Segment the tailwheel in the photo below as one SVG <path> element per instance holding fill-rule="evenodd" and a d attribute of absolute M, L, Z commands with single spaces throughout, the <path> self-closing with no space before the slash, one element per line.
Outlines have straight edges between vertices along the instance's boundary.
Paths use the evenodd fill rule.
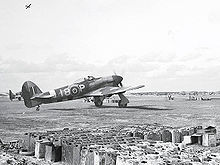
<path fill-rule="evenodd" d="M 127 107 L 127 103 L 123 104 L 121 100 L 118 102 L 118 106 L 121 108 L 123 108 Z"/>
<path fill-rule="evenodd" d="M 103 105 L 103 101 L 99 100 L 98 99 L 95 103 L 95 106 L 100 107 Z"/>
<path fill-rule="evenodd" d="M 40 110 L 40 106 L 38 105 L 36 109 L 36 111 L 39 111 Z"/>

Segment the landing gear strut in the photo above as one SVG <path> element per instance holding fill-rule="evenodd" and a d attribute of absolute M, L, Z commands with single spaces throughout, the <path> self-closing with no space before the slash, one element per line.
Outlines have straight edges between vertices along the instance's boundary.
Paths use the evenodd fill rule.
<path fill-rule="evenodd" d="M 38 105 L 36 109 L 36 111 L 39 111 L 40 109 L 40 105 Z"/>
<path fill-rule="evenodd" d="M 100 107 L 104 104 L 103 103 L 101 100 L 99 100 L 95 102 L 95 106 Z"/>
<path fill-rule="evenodd" d="M 104 97 L 94 97 L 94 100 L 95 106 L 100 107 L 104 104 L 103 103 Z"/>
<path fill-rule="evenodd" d="M 130 102 L 129 101 L 121 92 L 120 94 L 118 94 L 121 100 L 118 102 L 118 106 L 121 108 L 124 108 L 128 106 L 126 105 Z"/>
<path fill-rule="evenodd" d="M 126 104 L 122 104 L 121 101 L 121 99 L 118 103 L 118 105 L 120 108 L 124 108 L 127 107 L 127 102 Z"/>

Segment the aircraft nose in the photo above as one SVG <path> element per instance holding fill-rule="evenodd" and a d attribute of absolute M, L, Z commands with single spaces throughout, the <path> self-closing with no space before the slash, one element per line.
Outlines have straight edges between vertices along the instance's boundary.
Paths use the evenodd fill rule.
<path fill-rule="evenodd" d="M 123 79 L 122 77 L 117 75 L 113 75 L 112 78 L 113 76 L 113 82 L 114 80 L 115 84 L 119 84 Z"/>

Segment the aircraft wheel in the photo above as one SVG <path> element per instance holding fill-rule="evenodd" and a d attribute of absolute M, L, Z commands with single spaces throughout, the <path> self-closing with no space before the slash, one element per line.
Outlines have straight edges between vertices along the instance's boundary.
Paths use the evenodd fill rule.
<path fill-rule="evenodd" d="M 40 110 L 40 106 L 37 106 L 36 111 L 39 111 Z"/>
<path fill-rule="evenodd" d="M 103 103 L 101 100 L 99 100 L 95 102 L 95 106 L 100 107 L 104 104 Z"/>
<path fill-rule="evenodd" d="M 127 102 L 126 104 L 122 104 L 121 101 L 121 99 L 118 103 L 118 105 L 120 108 L 124 108 L 127 107 Z"/>

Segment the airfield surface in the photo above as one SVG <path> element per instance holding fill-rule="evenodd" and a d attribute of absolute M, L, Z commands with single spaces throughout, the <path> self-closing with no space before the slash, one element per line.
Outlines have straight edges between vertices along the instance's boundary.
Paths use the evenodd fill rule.
<path fill-rule="evenodd" d="M 166 96 L 128 96 L 130 102 L 127 108 L 118 108 L 117 104 L 104 102 L 104 106 L 100 108 L 95 107 L 94 103 L 85 103 L 81 100 L 70 101 L 45 105 L 42 105 L 40 111 L 36 111 L 35 108 L 29 109 L 24 106 L 23 101 L 9 101 L 8 98 L 0 98 L 0 138 L 5 142 L 21 138 L 25 132 L 34 131 L 42 131 L 54 129 L 62 129 L 66 127 L 70 128 L 106 126 L 134 124 L 157 123 L 164 125 L 175 127 L 194 126 L 200 125 L 205 126 L 211 125 L 216 126 L 218 131 L 220 130 L 220 100 L 202 101 L 187 101 L 185 97 L 177 97 L 173 100 L 169 101 Z"/>

